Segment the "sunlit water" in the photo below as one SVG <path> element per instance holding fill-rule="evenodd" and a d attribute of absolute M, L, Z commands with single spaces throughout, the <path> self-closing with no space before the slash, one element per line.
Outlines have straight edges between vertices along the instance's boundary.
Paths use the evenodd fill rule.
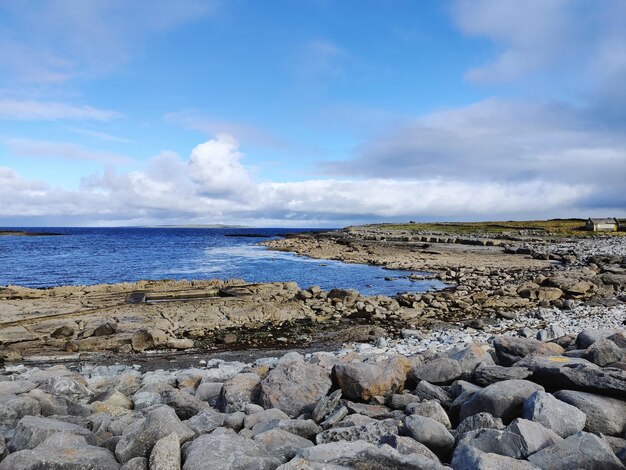
<path fill-rule="evenodd" d="M 128 282 L 145 279 L 224 279 L 237 278 L 252 282 L 296 281 L 303 288 L 317 284 L 325 290 L 337 287 L 355 289 L 366 295 L 394 295 L 400 292 L 418 292 L 446 287 L 441 281 L 431 280 L 410 281 L 407 277 L 413 272 L 382 269 L 378 267 L 307 258 L 289 253 L 270 251 L 257 243 L 268 238 L 227 237 L 226 234 L 261 234 L 267 236 L 303 231 L 296 229 L 225 229 L 179 228 L 31 228 L 26 230 L 60 233 L 64 236 L 0 236 L 0 285 L 12 284 L 33 287 Z"/>

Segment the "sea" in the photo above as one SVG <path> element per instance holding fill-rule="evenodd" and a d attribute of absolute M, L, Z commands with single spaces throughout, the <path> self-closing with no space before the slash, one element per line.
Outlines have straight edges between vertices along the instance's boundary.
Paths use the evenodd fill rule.
<path fill-rule="evenodd" d="M 19 230 L 60 234 L 52 236 L 0 236 L 0 286 L 15 285 L 37 288 L 44 288 L 62 285 L 88 285 L 162 279 L 188 280 L 223 279 L 242 279 L 248 282 L 280 282 L 295 281 L 302 289 L 316 285 L 325 290 L 336 288 L 354 289 L 365 295 L 394 295 L 406 292 L 422 292 L 447 287 L 441 281 L 430 279 L 413 281 L 408 278 L 412 274 L 427 274 L 414 271 L 387 270 L 381 267 L 310 258 L 289 253 L 273 251 L 261 246 L 259 242 L 286 234 L 307 231 L 312 229 L 258 228 L 162 228 L 126 227 L 109 228 L 7 227 L 0 230 Z"/>

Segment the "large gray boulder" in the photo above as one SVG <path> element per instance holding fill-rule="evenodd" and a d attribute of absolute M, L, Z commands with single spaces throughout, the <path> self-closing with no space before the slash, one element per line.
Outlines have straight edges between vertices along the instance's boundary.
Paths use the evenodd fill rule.
<path fill-rule="evenodd" d="M 534 339 L 518 337 L 503 336 L 499 336 L 494 339 L 493 345 L 499 362 L 502 366 L 511 366 L 523 358 L 531 354 L 536 355 L 561 355 L 565 350 L 560 346 L 554 343 L 546 343 Z"/>
<path fill-rule="evenodd" d="M 476 448 L 466 444 L 459 444 L 455 450 L 451 465 L 454 470 L 538 470 L 538 467 L 526 461 L 521 460 L 517 460 L 513 458 L 492 453 L 486 453 Z"/>
<path fill-rule="evenodd" d="M 505 426 L 500 418 L 495 418 L 490 414 L 486 412 L 481 412 L 467 417 L 461 422 L 459 424 L 455 430 L 456 435 L 460 436 L 468 432 L 480 429 L 504 429 Z"/>
<path fill-rule="evenodd" d="M 185 447 L 183 451 L 184 462 L 183 470 L 203 470 L 207 469 L 216 470 L 251 469 L 260 470 L 274 470 L 282 463 L 279 458 L 271 455 L 263 444 L 239 435 L 230 429 L 219 428 L 211 433 L 200 436 Z"/>
<path fill-rule="evenodd" d="M 614 342 L 606 338 L 604 338 L 595 342 L 585 350 L 583 357 L 593 363 L 601 367 L 604 367 L 610 364 L 618 362 L 622 360 L 624 356 L 624 351 L 617 346 Z"/>
<path fill-rule="evenodd" d="M 309 440 L 304 438 L 280 429 L 272 429 L 256 435 L 252 439 L 264 445 L 271 455 L 279 457 L 284 462 L 291 460 L 297 453 L 303 449 L 315 445 Z"/>
<path fill-rule="evenodd" d="M 303 413 L 312 411 L 319 400 L 327 394 L 332 385 L 329 374 L 324 368 L 314 364 L 305 363 L 301 355 L 287 355 L 282 358 L 277 365 L 261 383 L 261 391 L 260 400 L 264 408 L 278 408 L 293 418 Z"/>
<path fill-rule="evenodd" d="M 188 426 L 196 435 L 196 436 L 209 433 L 215 429 L 224 425 L 225 420 L 228 415 L 215 411 L 217 410 L 209 409 L 201 412 L 182 423 Z"/>
<path fill-rule="evenodd" d="M 566 390 L 563 390 L 553 393 L 556 398 L 577 408 L 586 415 L 586 421 L 584 429 L 591 432 L 620 436 L 626 432 L 626 401 L 585 392 Z"/>
<path fill-rule="evenodd" d="M 612 329 L 588 329 L 584 330 L 577 335 L 576 342 L 578 348 L 582 349 L 586 349 L 594 343 L 599 340 L 610 337 L 616 333 L 616 330 Z"/>
<path fill-rule="evenodd" d="M 460 436 L 458 446 L 462 446 L 467 445 L 478 449 L 486 453 L 491 453 L 505 456 L 517 459 L 524 458 L 523 438 L 507 429 L 503 430 L 491 429 L 480 429 L 468 432 Z"/>
<path fill-rule="evenodd" d="M 358 363 L 338 364 L 333 367 L 332 372 L 333 379 L 341 389 L 345 397 L 352 399 L 357 399 L 368 401 L 374 396 L 388 396 L 402 389 L 412 364 L 403 356 L 397 356 L 387 361 L 375 364 L 367 363 Z"/>
<path fill-rule="evenodd" d="M 338 442 L 314 446 L 304 449 L 291 461 L 279 467 L 278 470 L 301 470 L 305 469 L 326 470 L 344 470 L 348 469 L 371 470 L 393 469 L 406 470 L 445 470 L 442 465 L 419 454 L 404 455 L 387 445 L 379 446 L 362 441 L 354 442 Z"/>
<path fill-rule="evenodd" d="M 526 368 L 520 367 L 506 367 L 493 365 L 491 366 L 484 366 L 480 365 L 472 372 L 472 381 L 477 384 L 483 386 L 487 386 L 494 383 L 506 380 L 522 380 L 531 376 L 532 372 Z"/>
<path fill-rule="evenodd" d="M 173 409 L 166 406 L 158 406 L 148 412 L 146 418 L 140 425 L 135 428 L 130 428 L 126 434 L 123 434 L 116 446 L 115 453 L 118 461 L 125 463 L 135 457 L 144 457 L 148 458 L 152 449 L 158 440 L 173 433 L 177 435 L 180 445 L 193 438 L 195 434 L 192 430 L 181 422 Z"/>
<path fill-rule="evenodd" d="M 337 427 L 326 430 L 316 436 L 316 444 L 323 444 L 340 441 L 355 441 L 360 440 L 372 443 L 377 444 L 383 436 L 398 434 L 398 426 L 396 421 L 391 419 L 380 421 L 375 421 L 366 425 L 345 427 Z"/>
<path fill-rule="evenodd" d="M 438 401 L 434 400 L 429 400 L 421 402 L 408 404 L 406 408 L 406 413 L 429 417 L 443 424 L 447 429 L 451 429 L 451 423 L 447 414 Z"/>
<path fill-rule="evenodd" d="M 455 441 L 454 437 L 449 432 L 444 425 L 430 418 L 416 415 L 410 415 L 405 420 L 405 429 L 406 433 L 417 441 L 425 445 L 436 454 L 440 456 L 444 456 L 449 453 L 454 445 Z"/>
<path fill-rule="evenodd" d="M 432 384 L 441 385 L 449 384 L 455 380 L 461 378 L 463 374 L 460 363 L 452 358 L 444 357 L 438 357 L 420 364 L 413 368 L 410 374 L 413 379 L 417 381 L 425 380 Z"/>
<path fill-rule="evenodd" d="M 520 416 L 522 411 L 522 405 L 529 396 L 536 391 L 544 391 L 543 387 L 535 383 L 524 380 L 510 380 L 506 381 L 498 382 L 476 392 L 466 401 L 461 406 L 459 416 L 461 421 L 467 417 L 480 412 L 489 412 L 493 417 L 501 418 L 506 422 Z"/>
<path fill-rule="evenodd" d="M 592 434 L 584 432 L 580 432 L 571 436 L 556 444 L 546 448 L 528 457 L 528 460 L 542 469 L 560 470 L 584 469 L 589 470 L 622 470 L 625 468 L 613 452 L 609 445 L 602 439 Z"/>
<path fill-rule="evenodd" d="M 563 440 L 563 438 L 559 436 L 554 432 L 542 426 L 541 424 L 521 418 L 517 418 L 512 423 L 507 426 L 506 430 L 518 435 L 522 440 L 522 456 L 526 457 L 546 447 L 548 447 Z"/>
<path fill-rule="evenodd" d="M 92 444 L 96 444 L 96 438 L 92 432 L 81 426 L 74 424 L 49 418 L 30 416 L 26 416 L 19 421 L 15 431 L 13 438 L 8 445 L 9 451 L 14 452 L 25 449 L 32 449 L 42 443 L 49 437 L 56 433 L 63 432 L 71 433 L 85 438 L 87 443 Z"/>
<path fill-rule="evenodd" d="M 564 438 L 583 430 L 586 422 L 586 415 L 581 410 L 563 401 L 559 400 L 549 393 L 538 391 L 528 397 L 524 403 L 522 409 L 522 418 L 536 422 L 553 431 L 558 435 Z"/>
<path fill-rule="evenodd" d="M 156 442 L 150 454 L 149 463 L 150 470 L 180 470 L 181 462 L 181 454 L 179 438 L 176 433 L 171 433 Z"/>
<path fill-rule="evenodd" d="M 279 420 L 273 420 L 266 422 L 258 423 L 252 427 L 252 433 L 254 435 L 259 434 L 274 429 L 279 429 L 310 440 L 315 438 L 316 435 L 322 432 L 322 428 L 316 424 L 313 420 L 287 419 L 283 419 Z"/>
<path fill-rule="evenodd" d="M 257 374 L 251 373 L 240 373 L 235 375 L 224 383 L 218 401 L 218 407 L 222 412 L 231 413 L 238 411 L 242 411 L 247 404 L 257 402 L 260 394 L 260 378 Z"/>
<path fill-rule="evenodd" d="M 174 409 L 181 420 L 189 419 L 202 411 L 210 410 L 211 408 L 208 403 L 204 402 L 184 391 L 172 388 L 162 392 L 163 401 L 161 402 Z"/>
<path fill-rule="evenodd" d="M 83 436 L 79 436 L 68 432 L 59 432 L 49 437 L 33 449 L 26 449 L 11 454 L 0 463 L 0 470 L 92 470 L 120 470 L 120 465 L 111 452 L 106 449 L 88 444 Z"/>

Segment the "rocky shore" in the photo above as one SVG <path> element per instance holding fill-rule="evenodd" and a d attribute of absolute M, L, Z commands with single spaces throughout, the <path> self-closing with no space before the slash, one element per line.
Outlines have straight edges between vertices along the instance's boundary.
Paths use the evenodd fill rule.
<path fill-rule="evenodd" d="M 472 343 L 410 355 L 398 354 L 398 347 L 379 339 L 379 345 L 304 355 L 294 353 L 260 359 L 252 363 L 201 360 L 191 369 L 144 371 L 138 366 L 99 366 L 85 363 L 74 369 L 62 365 L 44 369 L 21 366 L 6 367 L 0 378 L 0 470 L 47 469 L 216 469 L 444 469 L 626 469 L 626 331 L 622 329 L 595 329 L 567 335 L 551 326 L 536 333 L 542 340 L 511 335 L 494 337 L 487 343 Z"/>

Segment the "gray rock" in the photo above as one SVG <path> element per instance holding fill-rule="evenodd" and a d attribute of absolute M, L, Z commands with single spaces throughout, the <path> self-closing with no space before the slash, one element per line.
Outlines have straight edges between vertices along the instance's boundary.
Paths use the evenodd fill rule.
<path fill-rule="evenodd" d="M 367 363 L 358 363 L 336 364 L 332 370 L 333 379 L 340 387 L 344 396 L 350 399 L 370 400 L 373 396 L 387 396 L 402 389 L 407 378 L 407 374 L 411 366 L 409 360 L 403 356 L 397 356 L 387 361 L 375 364 Z"/>
<path fill-rule="evenodd" d="M 298 452 L 305 448 L 312 446 L 313 444 L 310 440 L 280 429 L 272 429 L 256 435 L 253 440 L 264 445 L 271 455 L 279 457 L 284 463 L 291 460 Z"/>
<path fill-rule="evenodd" d="M 145 457 L 137 457 L 132 459 L 123 465 L 119 470 L 149 470 L 148 461 Z"/>
<path fill-rule="evenodd" d="M 563 401 L 559 400 L 549 393 L 538 391 L 530 395 L 523 405 L 522 412 L 523 418 L 537 422 L 564 438 L 583 430 L 586 422 L 586 415 L 577 408 Z"/>
<path fill-rule="evenodd" d="M 491 453 L 485 453 L 474 447 L 465 444 L 459 446 L 455 449 L 453 458 L 451 463 L 453 470 L 538 470 L 538 467 L 526 461 L 521 460 L 517 460 L 513 458 Z"/>
<path fill-rule="evenodd" d="M 261 388 L 259 375 L 252 373 L 240 373 L 227 380 L 223 385 L 218 402 L 218 407 L 222 412 L 231 413 L 243 410 L 246 404 L 250 403 L 254 403 L 258 401 Z"/>
<path fill-rule="evenodd" d="M 34 389 L 27 394 L 38 401 L 41 409 L 41 415 L 47 417 L 55 415 L 65 415 L 69 414 L 68 405 L 67 400 L 61 397 L 57 397 L 38 389 Z"/>
<path fill-rule="evenodd" d="M 445 411 L 437 400 L 428 400 L 420 403 L 412 403 L 406 406 L 406 412 L 408 413 L 431 418 L 443 424 L 447 429 L 451 429 L 451 423 L 449 418 Z"/>
<path fill-rule="evenodd" d="M 384 419 L 393 417 L 397 412 L 393 411 L 386 407 L 382 405 L 372 405 L 360 403 L 355 403 L 347 401 L 345 403 L 347 407 L 352 413 L 359 414 L 373 418 L 378 419 Z"/>
<path fill-rule="evenodd" d="M 159 404 L 164 404 L 165 402 L 164 392 L 175 389 L 171 385 L 160 382 L 148 382 L 139 389 L 132 397 L 134 405 L 134 409 L 140 410 Z"/>
<path fill-rule="evenodd" d="M 336 409 L 335 411 L 328 415 L 327 419 L 320 423 L 320 426 L 324 429 L 328 429 L 333 427 L 345 418 L 349 413 L 349 409 L 345 406 Z"/>
<path fill-rule="evenodd" d="M 226 416 L 224 420 L 224 427 L 231 429 L 237 432 L 243 428 L 243 424 L 246 416 L 243 411 L 236 411 L 238 412 L 231 413 Z"/>
<path fill-rule="evenodd" d="M 281 464 L 280 459 L 271 455 L 263 445 L 250 439 L 237 435 L 234 431 L 224 428 L 219 428 L 210 434 L 202 435 L 183 448 L 184 463 L 183 470 L 203 470 L 207 469 L 216 470 L 246 469 L 273 470 Z"/>
<path fill-rule="evenodd" d="M 250 429 L 255 425 L 259 423 L 275 420 L 289 419 L 288 415 L 282 411 L 276 408 L 271 408 L 269 409 L 260 411 L 260 412 L 249 415 L 246 416 L 244 420 L 244 427 Z"/>
<path fill-rule="evenodd" d="M 463 377 L 469 379 L 477 366 L 481 365 L 484 367 L 495 365 L 491 356 L 488 351 L 488 348 L 477 344 L 473 344 L 468 347 L 452 354 L 450 358 L 458 362 L 462 372 Z"/>
<path fill-rule="evenodd" d="M 196 436 L 209 433 L 215 429 L 223 426 L 225 420 L 228 415 L 220 413 L 212 409 L 210 410 L 203 411 L 182 423 L 188 426 L 196 435 Z"/>
<path fill-rule="evenodd" d="M 481 429 L 468 432 L 460 436 L 458 446 L 468 445 L 478 449 L 486 453 L 492 453 L 506 456 L 517 459 L 523 458 L 525 456 L 522 437 L 514 433 L 507 429 L 503 430 L 491 429 Z"/>
<path fill-rule="evenodd" d="M 612 341 L 608 339 L 600 339 L 587 348 L 582 357 L 599 366 L 604 367 L 610 364 L 618 362 L 622 360 L 624 356 L 624 352 Z"/>
<path fill-rule="evenodd" d="M 222 387 L 222 383 L 203 382 L 199 384 L 199 385 L 195 392 L 195 397 L 200 400 L 209 403 L 210 406 L 216 406 L 221 392 Z"/>
<path fill-rule="evenodd" d="M 507 430 L 521 437 L 522 441 L 522 455 L 526 457 L 544 448 L 556 444 L 564 439 L 554 432 L 544 427 L 538 423 L 524 419 L 518 418 L 507 426 Z"/>
<path fill-rule="evenodd" d="M 447 357 L 439 357 L 415 366 L 411 372 L 411 377 L 415 380 L 425 380 L 430 383 L 438 385 L 448 384 L 459 378 L 464 374 L 458 361 Z"/>
<path fill-rule="evenodd" d="M 263 407 L 259 405 L 251 403 L 245 405 L 244 410 L 243 410 L 246 415 L 250 415 L 264 411 Z"/>
<path fill-rule="evenodd" d="M 430 383 L 426 381 L 421 381 L 418 385 L 414 392 L 414 394 L 422 400 L 436 400 L 440 402 L 443 406 L 449 405 L 452 401 L 452 397 L 450 393 L 444 390 L 440 387 L 436 385 Z"/>
<path fill-rule="evenodd" d="M 443 466 L 438 464 L 434 461 L 417 454 L 404 455 L 387 445 L 379 446 L 362 441 L 354 442 L 338 442 L 314 446 L 304 449 L 290 462 L 281 466 L 278 470 L 300 470 L 304 469 L 327 470 L 345 470 L 351 468 L 362 470 L 398 469 L 405 470 L 444 470 Z"/>
<path fill-rule="evenodd" d="M 72 401 L 77 401 L 81 399 L 88 398 L 93 395 L 91 391 L 87 389 L 84 385 L 77 380 L 69 377 L 59 376 L 61 377 L 52 377 L 39 387 L 39 389 L 56 396 L 61 396 Z"/>
<path fill-rule="evenodd" d="M 336 409 L 338 405 L 342 395 L 341 388 L 328 395 L 321 398 L 316 405 L 312 413 L 311 417 L 315 422 L 319 423 L 323 421 L 328 415 Z"/>
<path fill-rule="evenodd" d="M 398 428 L 396 420 L 388 419 L 389 420 L 377 421 L 361 426 L 343 427 L 332 428 L 324 431 L 316 436 L 316 444 L 323 444 L 340 441 L 355 441 L 360 440 L 371 443 L 377 444 L 382 436 L 398 434 Z"/>
<path fill-rule="evenodd" d="M 396 409 L 405 409 L 408 404 L 421 402 L 421 400 L 418 396 L 408 393 L 401 394 L 392 394 L 388 400 L 388 404 L 391 408 Z"/>
<path fill-rule="evenodd" d="M 153 447 L 158 440 L 173 433 L 177 434 L 180 445 L 194 437 L 194 432 L 188 427 L 181 423 L 174 410 L 166 406 L 158 406 L 148 412 L 146 419 L 134 428 L 130 428 L 127 433 L 123 434 L 116 447 L 115 452 L 118 461 L 125 463 L 135 457 L 148 457 Z"/>
<path fill-rule="evenodd" d="M 556 398 L 577 408 L 586 415 L 585 430 L 592 432 L 610 435 L 623 435 L 626 430 L 626 402 L 618 399 L 584 392 L 564 390 L 553 393 Z"/>
<path fill-rule="evenodd" d="M 322 428 L 319 426 L 311 419 L 303 420 L 286 419 L 282 420 L 273 420 L 268 422 L 256 424 L 252 429 L 253 435 L 259 434 L 274 429 L 278 429 L 283 430 L 304 438 L 311 440 L 318 434 L 322 432 Z"/>
<path fill-rule="evenodd" d="M 528 457 L 528 460 L 542 469 L 547 468 L 551 470 L 569 470 L 582 468 L 592 470 L 616 470 L 625 468 L 612 451 L 609 445 L 600 438 L 592 434 L 581 432 L 571 436 L 552 446 L 546 448 Z"/>
<path fill-rule="evenodd" d="M 15 431 L 13 438 L 8 445 L 9 451 L 14 452 L 25 449 L 32 449 L 42 443 L 49 437 L 56 433 L 63 432 L 72 433 L 76 435 L 84 437 L 89 444 L 96 444 L 96 439 L 93 433 L 81 426 L 49 418 L 29 416 L 26 416 L 19 421 Z"/>
<path fill-rule="evenodd" d="M 459 419 L 462 420 L 471 415 L 481 412 L 487 412 L 497 418 L 501 418 L 506 422 L 515 418 L 521 416 L 522 405 L 527 398 L 537 390 L 544 391 L 543 387 L 532 382 L 524 380 L 508 380 L 493 384 L 473 394 L 470 399 L 463 403 L 460 409 Z"/>
<path fill-rule="evenodd" d="M 493 343 L 499 363 L 504 366 L 511 366 L 521 359 L 530 354 L 537 355 L 559 355 L 563 353 L 564 349 L 556 344 L 552 343 L 545 343 L 534 339 L 526 338 L 503 336 L 499 336 L 495 338 Z"/>
<path fill-rule="evenodd" d="M 25 393 L 37 387 L 35 383 L 27 380 L 16 380 L 14 381 L 0 381 L 0 395 L 16 395 Z"/>
<path fill-rule="evenodd" d="M 338 423 L 335 427 L 342 427 L 357 426 L 369 424 L 376 421 L 376 420 L 368 416 L 363 415 L 359 414 L 350 414 L 345 418 Z"/>
<path fill-rule="evenodd" d="M 0 463 L 0 470 L 35 470 L 39 469 L 54 470 L 117 470 L 121 467 L 111 452 L 103 448 L 90 445 L 86 442 L 85 438 L 69 432 L 60 432 L 50 436 L 33 449 L 22 450 L 11 454 Z"/>
<path fill-rule="evenodd" d="M 495 418 L 490 414 L 486 412 L 482 412 L 466 417 L 457 427 L 455 431 L 458 436 L 460 436 L 465 433 L 481 429 L 504 429 L 505 426 L 500 418 Z"/>
<path fill-rule="evenodd" d="M 590 346 L 595 342 L 601 339 L 610 337 L 616 333 L 616 331 L 612 329 L 588 329 L 579 333 L 576 339 L 576 343 L 579 349 L 586 349 Z"/>
<path fill-rule="evenodd" d="M 181 453 L 179 439 L 176 433 L 172 433 L 164 437 L 163 437 L 156 442 L 150 454 L 149 465 L 150 470 L 180 470 L 181 466 Z"/>
<path fill-rule="evenodd" d="M 193 396 L 183 391 L 176 389 L 167 389 L 162 392 L 163 403 L 169 406 L 175 410 L 178 417 L 182 420 L 188 419 L 198 414 L 199 412 L 209 410 L 211 409 L 208 403 L 204 402 Z"/>
<path fill-rule="evenodd" d="M 543 329 L 537 332 L 536 339 L 540 341 L 550 341 L 561 337 L 567 334 L 563 328 L 557 324 L 552 324 Z"/>
<path fill-rule="evenodd" d="M 436 454 L 442 456 L 447 454 L 452 448 L 455 442 L 454 438 L 444 425 L 430 418 L 416 415 L 410 415 L 405 420 L 405 429 L 407 434 L 419 442 L 425 445 Z"/>
<path fill-rule="evenodd" d="M 522 380 L 529 377 L 533 374 L 529 369 L 522 367 L 507 367 L 492 365 L 494 366 L 484 366 L 480 365 L 472 372 L 472 381 L 477 384 L 483 386 L 487 386 L 494 383 L 506 380 Z"/>
<path fill-rule="evenodd" d="M 406 455 L 409 454 L 419 454 L 439 464 L 441 463 L 437 455 L 421 443 L 407 436 L 392 435 L 388 435 L 382 437 L 379 443 L 388 445 L 397 450 L 402 454 Z"/>

